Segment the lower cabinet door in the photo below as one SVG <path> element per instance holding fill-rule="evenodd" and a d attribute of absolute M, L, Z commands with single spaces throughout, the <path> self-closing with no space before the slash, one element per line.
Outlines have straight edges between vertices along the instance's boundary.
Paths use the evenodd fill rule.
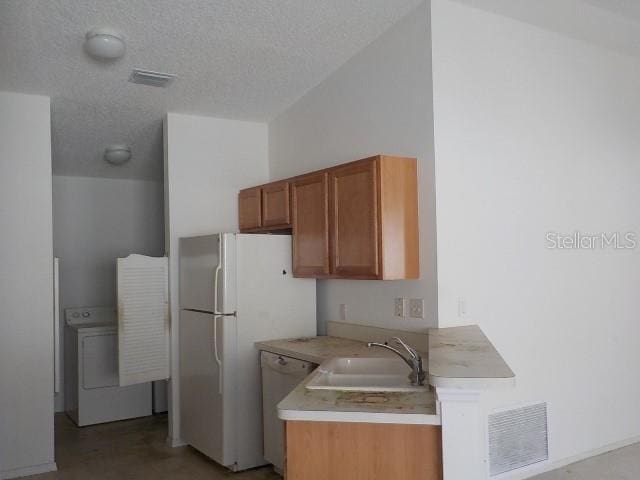
<path fill-rule="evenodd" d="M 286 480 L 442 480 L 441 426 L 424 425 L 300 421 L 286 421 Z"/>

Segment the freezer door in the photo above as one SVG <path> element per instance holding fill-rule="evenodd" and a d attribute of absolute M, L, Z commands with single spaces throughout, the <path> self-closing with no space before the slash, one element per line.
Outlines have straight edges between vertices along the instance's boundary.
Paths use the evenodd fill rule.
<path fill-rule="evenodd" d="M 179 261 L 180 277 L 180 307 L 209 312 L 214 312 L 214 289 L 216 270 L 220 263 L 220 235 L 216 235 L 182 238 L 180 240 L 180 257 Z"/>
<path fill-rule="evenodd" d="M 204 236 L 180 238 L 180 308 L 227 315 L 233 315 L 235 311 L 235 243 L 236 235 L 231 233 L 224 233 Z"/>
<path fill-rule="evenodd" d="M 186 310 L 180 310 L 180 409 L 181 435 L 184 441 L 220 464 L 234 469 L 236 460 L 234 417 L 234 401 L 235 391 L 232 373 L 233 365 L 234 331 L 234 319 L 230 317 L 220 317 L 204 313 Z M 216 351 L 222 361 L 220 366 L 216 360 Z"/>

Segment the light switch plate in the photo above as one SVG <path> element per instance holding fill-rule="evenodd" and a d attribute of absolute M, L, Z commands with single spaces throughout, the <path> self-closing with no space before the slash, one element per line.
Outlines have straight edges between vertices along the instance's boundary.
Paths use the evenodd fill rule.
<path fill-rule="evenodd" d="M 458 303 L 458 316 L 461 318 L 465 318 L 467 315 L 467 302 L 464 298 L 460 297 L 459 296 Z"/>
<path fill-rule="evenodd" d="M 394 315 L 397 317 L 405 317 L 405 298 L 401 298 L 399 297 L 394 299 Z"/>
<path fill-rule="evenodd" d="M 340 320 L 343 321 L 347 320 L 347 305 L 345 304 L 340 304 L 339 308 Z"/>
<path fill-rule="evenodd" d="M 411 318 L 420 318 L 420 319 L 424 318 L 424 300 L 420 298 L 418 299 L 410 299 L 409 304 L 409 312 Z"/>

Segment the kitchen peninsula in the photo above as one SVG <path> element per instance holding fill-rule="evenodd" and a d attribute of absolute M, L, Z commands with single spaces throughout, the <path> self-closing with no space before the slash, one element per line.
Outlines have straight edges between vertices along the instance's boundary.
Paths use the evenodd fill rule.
<path fill-rule="evenodd" d="M 287 478 L 308 480 L 334 478 L 347 474 L 349 478 L 453 479 L 483 478 L 484 465 L 465 465 L 472 461 L 482 461 L 480 439 L 471 424 L 463 425 L 463 436 L 459 430 L 461 423 L 478 420 L 477 403 L 480 390 L 513 386 L 515 375 L 479 327 L 474 325 L 430 330 L 427 342 L 416 347 L 429 347 L 423 362 L 430 386 L 418 391 L 374 391 L 344 391 L 339 388 L 323 390 L 308 390 L 307 385 L 312 374 L 293 390 L 278 406 L 279 416 L 286 424 L 286 464 Z M 329 336 L 257 343 L 257 348 L 279 354 L 301 358 L 318 363 L 337 357 L 380 357 L 397 358 L 393 353 L 380 349 L 367 349 L 366 342 Z M 466 468 L 473 470 L 472 476 L 461 477 L 468 474 Z M 466 453 L 460 454 L 460 446 L 466 448 Z"/>

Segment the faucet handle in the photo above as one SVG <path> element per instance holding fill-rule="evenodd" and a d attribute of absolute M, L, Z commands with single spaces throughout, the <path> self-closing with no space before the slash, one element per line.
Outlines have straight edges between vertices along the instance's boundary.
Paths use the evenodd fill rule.
<path fill-rule="evenodd" d="M 413 359 L 417 360 L 421 358 L 420 356 L 415 349 L 404 342 L 401 338 L 397 337 L 392 337 L 395 342 L 401 346 L 410 354 Z"/>

